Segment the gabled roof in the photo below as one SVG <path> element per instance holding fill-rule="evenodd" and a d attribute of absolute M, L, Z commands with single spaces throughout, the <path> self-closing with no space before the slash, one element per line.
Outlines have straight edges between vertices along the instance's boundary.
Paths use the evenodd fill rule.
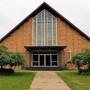
<path fill-rule="evenodd" d="M 40 12 L 41 10 L 45 9 L 54 15 L 60 17 L 62 21 L 63 20 L 64 21 L 77 31 L 82 35 L 88 39 L 90 42 L 90 37 L 88 36 L 78 28 L 73 24 L 69 21 L 63 16 L 55 10 L 45 2 L 44 2 L 36 9 L 23 20 L 16 26 L 8 33 L 2 38 L 0 39 L 0 43 L 1 42 L 9 36 L 23 24 L 27 21 L 30 20 L 28 19 L 34 16 Z"/>

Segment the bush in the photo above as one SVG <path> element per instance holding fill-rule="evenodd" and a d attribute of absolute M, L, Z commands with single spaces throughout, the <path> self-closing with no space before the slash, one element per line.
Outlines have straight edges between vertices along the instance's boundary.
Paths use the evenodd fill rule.
<path fill-rule="evenodd" d="M 72 57 L 72 60 L 70 62 L 76 65 L 78 70 L 78 73 L 81 74 L 86 75 L 90 75 L 90 49 L 86 49 L 84 50 L 80 53 L 79 53 Z M 89 66 L 88 67 L 86 70 L 82 70 L 81 67 L 85 65 Z"/>
<path fill-rule="evenodd" d="M 19 54 L 21 53 L 15 52 L 17 53 L 11 52 L 9 52 L 9 54 L 10 60 L 9 58 L 8 63 L 12 69 L 12 67 L 13 67 L 20 66 L 18 65 L 24 66 L 25 61 L 23 55 Z"/>
<path fill-rule="evenodd" d="M 8 51 L 8 48 L 2 45 L 0 45 L 0 62 L 1 70 L 0 71 L 4 73 L 6 71 L 7 72 L 11 72 L 12 73 L 13 72 L 12 68 L 14 67 L 15 69 L 15 67 L 21 65 L 19 66 L 23 66 L 25 61 L 25 60 L 22 54 L 21 54 L 17 52 L 12 52 Z M 10 67 L 10 69 L 4 69 L 3 67 L 7 66 L 8 64 Z"/>

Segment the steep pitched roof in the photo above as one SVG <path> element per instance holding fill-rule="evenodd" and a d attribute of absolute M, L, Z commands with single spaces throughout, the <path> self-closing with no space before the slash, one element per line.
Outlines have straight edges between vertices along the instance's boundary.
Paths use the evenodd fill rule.
<path fill-rule="evenodd" d="M 0 39 L 0 43 L 1 42 L 9 36 L 17 29 L 23 24 L 27 21 L 29 20 L 29 18 L 34 16 L 40 12 L 41 10 L 46 9 L 47 10 L 54 15 L 59 17 L 68 24 L 82 35 L 88 39 L 90 42 L 90 37 L 88 36 L 78 28 L 73 24 L 69 21 L 63 16 L 55 10 L 45 2 L 44 2 L 36 9 L 23 20 L 16 26 L 8 33 L 2 38 Z"/>

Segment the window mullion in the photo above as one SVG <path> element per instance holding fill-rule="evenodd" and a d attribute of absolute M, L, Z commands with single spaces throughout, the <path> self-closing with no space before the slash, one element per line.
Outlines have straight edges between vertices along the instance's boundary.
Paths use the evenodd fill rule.
<path fill-rule="evenodd" d="M 53 44 L 53 14 L 52 17 L 52 21 L 51 19 L 52 23 L 52 46 Z"/>
<path fill-rule="evenodd" d="M 57 23 L 56 17 L 55 17 L 50 13 L 46 10 L 45 9 L 43 10 L 38 14 L 34 17 L 32 22 L 33 24 L 32 25 L 33 29 L 32 34 L 33 35 L 32 38 L 33 36 L 32 41 L 32 45 L 37 45 L 35 46 L 39 45 L 42 46 L 42 45 L 46 46 L 45 45 L 49 46 L 47 45 L 57 45 L 57 25 L 56 27 Z M 37 30 L 40 29 L 42 30 Z M 37 36 L 34 36 L 35 35 Z M 39 39 L 41 40 L 38 40 Z"/>
<path fill-rule="evenodd" d="M 34 45 L 34 28 L 35 30 L 34 25 L 34 17 L 32 20 L 32 36 L 33 34 L 32 39 L 32 45 Z"/>
<path fill-rule="evenodd" d="M 44 47 L 45 45 L 45 9 L 44 11 Z"/>
<path fill-rule="evenodd" d="M 55 25 L 56 29 L 55 27 L 56 33 L 56 37 L 55 38 L 56 40 L 55 45 L 57 45 L 57 19 L 55 17 Z"/>
<path fill-rule="evenodd" d="M 36 47 L 37 45 L 37 28 L 38 24 L 37 19 L 37 15 L 36 18 Z"/>
<path fill-rule="evenodd" d="M 41 47 L 43 45 L 42 42 L 43 41 L 42 38 L 42 11 L 41 14 Z"/>
<path fill-rule="evenodd" d="M 47 47 L 48 45 L 48 11 L 47 13 Z"/>

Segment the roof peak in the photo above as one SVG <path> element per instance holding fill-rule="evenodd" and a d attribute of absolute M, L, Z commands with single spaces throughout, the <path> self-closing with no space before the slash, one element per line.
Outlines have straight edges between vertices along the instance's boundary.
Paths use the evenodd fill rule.
<path fill-rule="evenodd" d="M 41 4 L 47 4 L 45 1 Z"/>
<path fill-rule="evenodd" d="M 6 38 L 9 36 L 11 35 L 9 34 L 11 34 L 23 24 L 27 21 L 28 21 L 29 18 L 34 16 L 42 10 L 45 9 L 52 13 L 54 15 L 59 17 L 60 19 L 61 17 L 61 21 L 62 20 L 68 24 L 77 31 L 85 37 L 90 41 L 90 37 L 88 36 L 78 28 L 73 24 L 69 21 L 63 16 L 54 9 L 48 4 L 45 2 L 44 2 L 38 7 L 30 14 L 16 26 L 8 33 L 2 38 L 0 39 L 0 43 L 1 42 Z"/>
<path fill-rule="evenodd" d="M 45 5 L 50 6 L 47 2 L 44 1 L 42 4 L 39 5 L 41 6 Z"/>

